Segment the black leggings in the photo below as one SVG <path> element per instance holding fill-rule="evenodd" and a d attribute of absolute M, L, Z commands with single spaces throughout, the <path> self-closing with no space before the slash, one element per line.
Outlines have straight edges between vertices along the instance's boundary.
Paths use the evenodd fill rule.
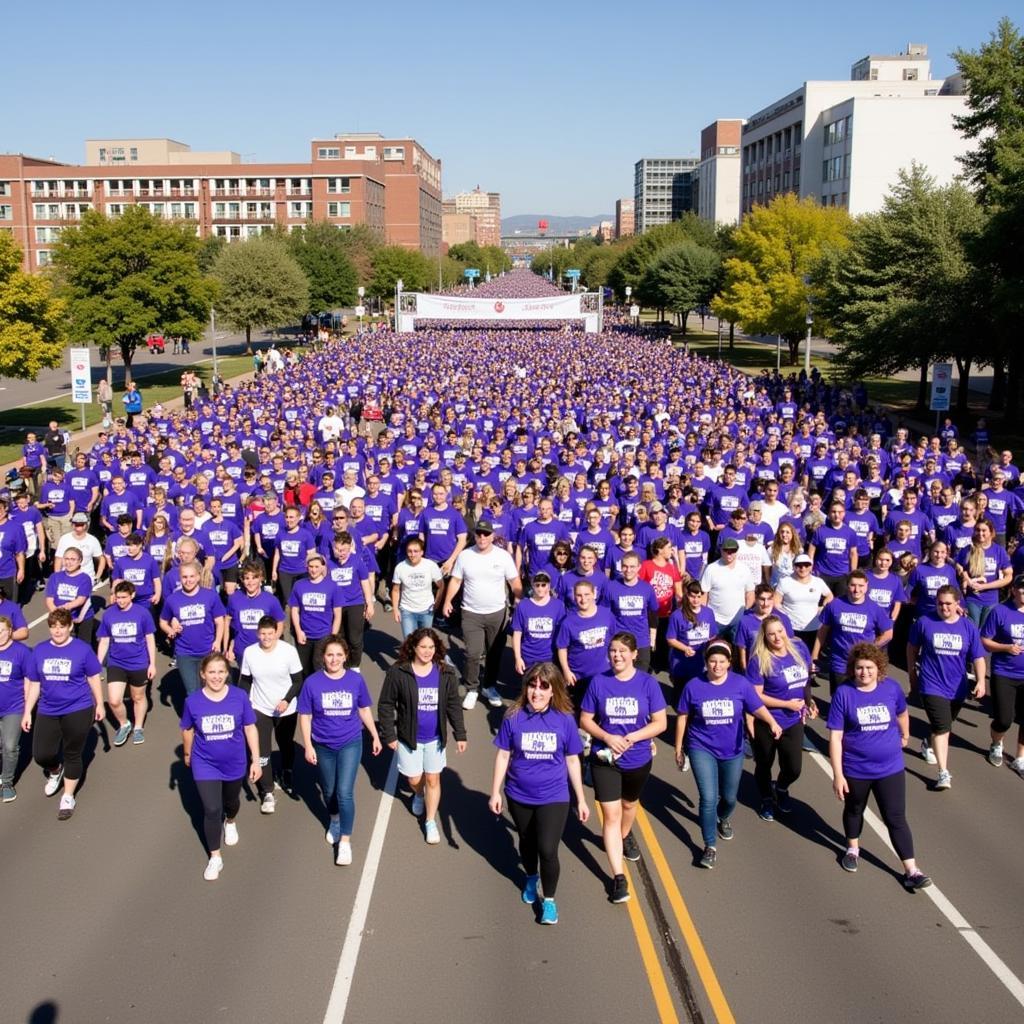
<path fill-rule="evenodd" d="M 206 843 L 208 852 L 221 849 L 222 843 L 222 823 L 224 819 L 233 820 L 238 814 L 240 807 L 240 797 L 243 779 L 229 781 L 213 780 L 194 780 L 202 804 L 204 817 L 203 824 Z"/>
<path fill-rule="evenodd" d="M 508 807 L 520 838 L 520 857 L 527 875 L 538 875 L 538 861 L 543 897 L 552 899 L 556 893 L 560 872 L 558 851 L 568 814 L 569 802 L 561 802 L 536 805 L 524 804 L 507 796 Z"/>
<path fill-rule="evenodd" d="M 257 790 L 261 798 L 274 790 L 274 775 L 271 761 L 272 737 L 276 742 L 281 755 L 282 771 L 291 771 L 294 762 L 295 744 L 294 738 L 297 714 L 281 716 L 268 716 L 256 709 L 256 726 L 259 744 L 260 763 L 262 768 L 262 774 L 257 783 Z"/>
<path fill-rule="evenodd" d="M 349 656 L 346 664 L 348 668 L 355 668 L 360 667 L 363 653 L 363 639 L 365 627 L 365 604 L 347 605 L 342 607 L 341 633 L 344 638 L 349 649 Z"/>
<path fill-rule="evenodd" d="M 891 775 L 876 779 L 858 779 L 847 777 L 848 791 L 844 802 L 843 819 L 844 832 L 847 839 L 859 839 L 863 825 L 863 818 L 869 795 L 873 792 L 883 821 L 887 828 L 890 840 L 900 859 L 904 861 L 914 859 L 913 837 L 905 815 L 905 775 L 902 770 Z"/>
<path fill-rule="evenodd" d="M 780 768 L 777 785 L 780 789 L 787 790 L 800 777 L 802 769 L 802 746 L 805 726 L 801 720 L 784 729 L 778 741 L 773 738 L 770 727 L 759 719 L 755 719 L 752 745 L 755 764 L 755 779 L 762 801 L 772 796 L 772 772 L 777 752 Z"/>
<path fill-rule="evenodd" d="M 1013 678 L 997 673 L 993 673 L 991 679 L 992 715 L 992 729 L 998 733 L 1006 733 L 1016 721 L 1024 730 L 1024 680 Z"/>
<path fill-rule="evenodd" d="M 47 773 L 52 774 L 61 763 L 61 748 L 63 745 L 63 758 L 65 777 L 70 780 L 79 780 L 83 772 L 82 753 L 94 720 L 94 708 L 90 706 L 59 716 L 37 714 L 33 734 L 33 758 Z"/>
<path fill-rule="evenodd" d="M 308 639 L 304 644 L 296 643 L 296 648 L 299 658 L 303 677 L 307 678 L 313 673 L 321 670 L 324 664 L 323 657 L 327 642 L 327 636 L 317 639 Z"/>

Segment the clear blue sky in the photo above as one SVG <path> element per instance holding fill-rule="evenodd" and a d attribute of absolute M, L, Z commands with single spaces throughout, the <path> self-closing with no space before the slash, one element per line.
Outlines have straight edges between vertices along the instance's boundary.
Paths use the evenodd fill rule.
<path fill-rule="evenodd" d="M 178 0 L 170 6 L 52 0 L 46 15 L 36 4 L 16 4 L 6 11 L 5 81 L 16 84 L 0 115 L 0 149 L 79 162 L 85 137 L 173 137 L 200 149 L 234 149 L 247 160 L 306 160 L 309 139 L 354 130 L 413 136 L 442 161 L 445 194 L 479 186 L 503 193 L 503 214 L 589 215 L 612 212 L 616 197 L 632 196 L 634 161 L 644 155 L 696 155 L 701 128 L 718 117 L 746 117 L 807 79 L 846 79 L 851 63 L 869 53 L 898 53 L 908 41 L 928 43 L 934 76 L 950 74 L 954 47 L 978 48 L 1010 7 L 985 0 L 956 5 L 916 0 L 864 0 L 851 6 L 747 1 L 698 5 L 675 0 L 570 4 L 521 0 L 503 4 L 388 0 L 362 5 L 316 0 L 270 3 L 265 0 Z"/>

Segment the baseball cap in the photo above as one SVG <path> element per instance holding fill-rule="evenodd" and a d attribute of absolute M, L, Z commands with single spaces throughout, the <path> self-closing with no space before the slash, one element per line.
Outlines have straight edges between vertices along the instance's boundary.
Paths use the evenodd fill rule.
<path fill-rule="evenodd" d="M 721 545 L 721 551 L 737 551 L 739 547 L 738 541 L 734 538 L 731 537 L 724 540 Z"/>
<path fill-rule="evenodd" d="M 494 530 L 493 523 L 488 520 L 480 520 L 475 527 L 475 533 L 480 534 L 493 534 Z"/>
<path fill-rule="evenodd" d="M 89 521 L 89 516 L 83 512 L 77 512 L 72 515 L 71 520 L 72 523 L 83 523 L 87 524 Z"/>
<path fill-rule="evenodd" d="M 799 554 L 794 558 L 793 565 L 799 565 L 804 564 L 813 565 L 813 560 L 808 554 Z"/>
<path fill-rule="evenodd" d="M 543 582 L 550 583 L 551 579 L 550 575 L 544 571 L 535 572 L 531 578 L 533 583 Z"/>

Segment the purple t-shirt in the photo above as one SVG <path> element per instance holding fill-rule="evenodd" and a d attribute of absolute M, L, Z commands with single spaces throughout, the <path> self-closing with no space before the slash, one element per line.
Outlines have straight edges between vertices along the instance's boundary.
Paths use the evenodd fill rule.
<path fill-rule="evenodd" d="M 730 670 L 722 683 L 714 684 L 702 676 L 693 677 L 684 688 L 677 707 L 679 714 L 687 716 L 686 750 L 701 749 L 720 759 L 730 759 L 742 755 L 742 738 L 745 712 L 752 713 L 764 705 L 750 681 Z"/>
<path fill-rule="evenodd" d="M 856 549 L 858 542 L 857 536 L 845 523 L 836 528 L 826 523 L 815 531 L 810 541 L 815 547 L 814 562 L 816 574 L 830 576 L 846 575 L 850 570 L 850 551 Z"/>
<path fill-rule="evenodd" d="M 810 654 L 805 644 L 800 639 L 793 639 L 793 644 L 799 654 L 799 659 L 788 653 L 781 656 L 772 656 L 770 671 L 766 674 L 762 672 L 758 658 L 754 655 L 748 658 L 747 676 L 754 686 L 763 686 L 763 695 L 779 700 L 789 700 L 803 698 L 809 679 Z M 769 711 L 781 728 L 786 729 L 800 721 L 801 716 L 799 712 L 784 708 L 768 707 Z"/>
<path fill-rule="evenodd" d="M 1024 611 L 1018 610 L 1011 600 L 996 606 L 988 616 L 981 630 L 981 637 L 992 639 L 1002 644 L 1016 644 L 1024 646 Z M 1024 654 L 1015 656 L 1009 653 L 997 652 L 991 655 L 992 673 L 1015 679 L 1024 679 Z"/>
<path fill-rule="evenodd" d="M 373 706 L 363 675 L 348 668 L 338 679 L 329 677 L 324 671 L 316 672 L 307 678 L 298 696 L 297 710 L 300 715 L 305 714 L 312 716 L 312 740 L 335 751 L 361 737 L 362 723 L 357 710 Z"/>
<path fill-rule="evenodd" d="M 417 684 L 417 744 L 428 743 L 438 738 L 440 675 L 436 665 L 432 665 L 430 671 L 423 677 L 413 674 Z"/>
<path fill-rule="evenodd" d="M 207 554 L 215 558 L 215 564 L 218 569 L 231 568 L 239 565 L 239 553 L 236 549 L 229 557 L 225 557 L 227 553 L 241 536 L 242 532 L 237 525 L 225 518 L 219 523 L 215 523 L 211 520 L 205 524 L 204 531 L 208 542 L 206 546 Z"/>
<path fill-rule="evenodd" d="M 332 630 L 334 610 L 341 606 L 340 596 L 338 587 L 328 575 L 316 583 L 309 579 L 301 579 L 296 582 L 289 599 L 289 608 L 299 608 L 299 623 L 308 640 L 318 640 L 329 635 Z"/>
<path fill-rule="evenodd" d="M 875 779 L 882 778 L 904 771 L 904 765 L 898 716 L 906 711 L 907 705 L 902 689 L 895 681 L 888 677 L 878 681 L 876 687 L 869 692 L 860 689 L 851 682 L 844 683 L 837 688 L 829 710 L 827 725 L 830 730 L 841 730 L 843 734 L 842 766 L 844 774 L 856 779 Z"/>
<path fill-rule="evenodd" d="M 0 578 L 7 578 L 14 577 L 17 571 L 16 554 L 24 553 L 27 547 L 25 531 L 21 524 L 9 519 L 4 524 L 0 525 Z"/>
<path fill-rule="evenodd" d="M 315 538 L 313 534 L 307 527 L 300 525 L 293 533 L 283 528 L 277 538 L 277 545 L 280 555 L 278 566 L 279 571 L 291 574 L 300 574 L 306 572 L 306 565 L 307 553 L 316 550 Z"/>
<path fill-rule="evenodd" d="M 758 635 L 763 619 L 759 618 L 754 612 L 746 612 L 741 619 L 734 636 L 734 642 L 737 647 L 746 650 L 749 654 Z M 785 613 L 778 609 L 773 609 L 770 614 L 782 622 L 787 636 L 794 637 L 794 632 L 791 621 Z"/>
<path fill-rule="evenodd" d="M 73 575 L 63 571 L 54 572 L 47 581 L 45 593 L 59 607 L 84 596 L 86 600 L 84 605 L 69 610 L 75 622 L 84 621 L 93 618 L 95 613 L 90 600 L 93 588 L 92 578 L 82 570 Z"/>
<path fill-rule="evenodd" d="M 88 683 L 88 677 L 101 674 L 101 667 L 93 650 L 83 641 L 72 637 L 66 644 L 58 646 L 51 640 L 42 641 L 33 649 L 33 658 L 28 671 L 29 678 L 40 683 L 40 695 L 37 707 L 39 713 L 55 717 L 95 706 L 95 700 Z"/>
<path fill-rule="evenodd" d="M 993 542 L 985 551 L 984 558 L 984 577 L 986 582 L 992 582 L 999 578 L 1000 574 L 1012 564 L 1005 548 Z M 967 598 L 979 604 L 990 605 L 995 605 L 999 603 L 999 592 L 996 588 L 980 592 L 968 591 Z M 969 544 L 960 553 L 957 559 L 958 563 L 969 571 L 970 554 L 972 549 Z"/>
<path fill-rule="evenodd" d="M 710 536 L 703 530 L 698 530 L 696 536 L 687 530 L 680 532 L 679 548 L 684 552 L 686 571 L 694 578 L 699 578 L 707 561 L 707 557 L 710 551 Z"/>
<path fill-rule="evenodd" d="M 867 599 L 891 616 L 893 603 L 906 601 L 906 597 L 902 581 L 896 574 L 891 572 L 883 578 L 872 572 L 867 572 L 868 584 Z"/>
<path fill-rule="evenodd" d="M 362 587 L 362 582 L 368 579 L 368 573 L 365 565 L 356 551 L 351 551 L 345 563 L 342 564 L 332 559 L 328 560 L 329 577 L 335 584 L 339 594 L 339 599 L 338 603 L 340 607 L 361 606 L 366 602 Z"/>
<path fill-rule="evenodd" d="M 0 599 L 0 615 L 5 616 L 11 620 L 14 632 L 28 626 L 21 608 L 14 601 L 7 599 Z"/>
<path fill-rule="evenodd" d="M 97 638 L 109 638 L 110 642 L 107 657 L 108 666 L 114 666 L 129 670 L 145 670 L 149 664 L 149 656 L 145 637 L 155 633 L 153 619 L 149 610 L 133 602 L 124 612 L 115 604 L 108 607 L 104 612 L 97 631 Z"/>
<path fill-rule="evenodd" d="M 912 570 L 907 581 L 906 589 L 915 600 L 915 607 L 919 615 L 933 615 L 936 611 L 935 597 L 939 588 L 946 585 L 951 585 L 960 591 L 954 567 L 949 564 L 937 568 L 927 563 L 921 563 Z"/>
<path fill-rule="evenodd" d="M 844 599 L 836 598 L 820 611 L 821 624 L 830 628 L 830 650 L 829 667 L 831 671 L 840 674 L 845 673 L 848 654 L 853 646 L 860 642 L 875 643 L 876 637 L 892 628 L 892 622 L 887 613 L 866 598 L 860 605 Z"/>
<path fill-rule="evenodd" d="M 188 595 L 181 589 L 166 596 L 160 616 L 162 621 L 169 623 L 176 617 L 184 629 L 175 639 L 175 654 L 190 656 L 204 656 L 211 652 L 216 635 L 216 619 L 227 614 L 218 594 L 212 589 L 199 587 L 195 593 Z"/>
<path fill-rule="evenodd" d="M 245 776 L 247 762 L 244 726 L 255 724 L 256 717 L 247 694 L 237 687 L 228 686 L 224 697 L 220 701 L 211 700 L 202 689 L 195 691 L 186 698 L 180 725 L 181 730 L 195 729 L 191 757 L 191 770 L 196 781 L 235 781 Z"/>
<path fill-rule="evenodd" d="M 507 797 L 525 804 L 536 805 L 569 801 L 569 793 L 566 757 L 581 754 L 583 747 L 572 715 L 550 709 L 538 713 L 528 706 L 503 718 L 494 742 L 495 747 L 511 752 L 505 786 Z"/>
<path fill-rule="evenodd" d="M 955 622 L 945 622 L 935 616 L 927 616 L 917 620 L 911 629 L 908 642 L 919 649 L 918 679 L 920 692 L 925 695 L 942 697 L 951 700 L 963 700 L 968 693 L 967 669 L 972 666 L 975 659 L 983 657 L 985 653 L 977 627 L 968 617 L 960 616 Z"/>
<path fill-rule="evenodd" d="M 657 622 L 658 612 L 658 601 L 652 586 L 648 582 L 639 579 L 631 586 L 620 580 L 613 580 L 608 583 L 605 593 L 605 602 L 614 615 L 619 629 L 629 632 L 636 638 L 638 647 L 642 649 L 651 647 L 651 626 Z"/>
<path fill-rule="evenodd" d="M 544 661 L 552 661 L 554 657 L 554 642 L 557 631 L 566 614 L 566 610 L 561 602 L 551 597 L 545 605 L 540 605 L 532 599 L 524 598 L 516 607 L 512 617 L 511 630 L 521 632 L 521 656 L 526 665 Z"/>
<path fill-rule="evenodd" d="M 269 615 L 279 622 L 284 620 L 284 613 L 280 603 L 274 595 L 262 589 L 252 598 L 243 589 L 237 589 L 229 596 L 227 609 L 234 631 L 234 649 L 237 661 L 241 664 L 241 656 L 246 648 L 258 642 L 258 623 L 264 616 Z"/>
<path fill-rule="evenodd" d="M 444 509 L 431 508 L 425 509 L 420 515 L 420 527 L 425 536 L 425 556 L 435 561 L 440 565 L 449 559 L 453 553 L 458 542 L 458 535 L 467 533 L 465 521 L 457 510 L 449 506 Z"/>
<path fill-rule="evenodd" d="M 669 618 L 666 635 L 666 639 L 674 639 L 694 649 L 694 655 L 689 657 L 675 647 L 669 647 L 669 673 L 673 680 L 687 681 L 700 673 L 703 667 L 703 659 L 702 650 L 718 632 L 717 622 L 712 611 L 705 606 L 701 606 L 697 611 L 695 620 L 692 624 L 681 609 L 676 609 Z"/>
<path fill-rule="evenodd" d="M 601 674 L 592 679 L 581 704 L 581 710 L 593 713 L 599 725 L 608 733 L 623 736 L 648 724 L 653 714 L 667 707 L 659 684 L 650 674 L 637 670 L 629 681 L 621 681 L 612 674 Z M 634 745 L 615 760 L 622 771 L 642 767 L 652 759 L 650 743 L 642 742 Z M 592 749 L 594 753 L 606 748 L 606 744 L 595 737 Z"/>
<path fill-rule="evenodd" d="M 137 559 L 129 557 L 123 557 L 115 559 L 113 574 L 115 579 L 131 582 L 135 587 L 134 602 L 140 602 L 146 601 L 154 595 L 155 591 L 154 581 L 160 574 L 159 566 L 154 558 L 144 550 Z"/>
<path fill-rule="evenodd" d="M 617 629 L 614 618 L 608 609 L 598 606 L 591 617 L 582 617 L 577 611 L 569 611 L 560 624 L 556 637 L 556 649 L 566 649 L 569 668 L 578 679 L 586 680 L 608 669 L 607 653 L 611 638 Z"/>
<path fill-rule="evenodd" d="M 21 642 L 14 641 L 4 650 L 0 650 L 0 716 L 23 713 L 25 704 L 24 697 L 24 679 L 31 675 L 32 651 Z"/>

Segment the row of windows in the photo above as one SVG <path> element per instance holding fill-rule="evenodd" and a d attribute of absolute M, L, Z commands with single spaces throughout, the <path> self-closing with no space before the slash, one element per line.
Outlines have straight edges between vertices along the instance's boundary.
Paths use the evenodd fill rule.
<path fill-rule="evenodd" d="M 105 147 L 99 147 L 99 161 L 102 163 L 108 162 L 117 163 L 126 162 L 126 157 L 125 147 L 110 147 L 109 150 Z M 137 162 L 139 158 L 137 147 L 128 147 L 127 159 L 131 161 Z"/>
<path fill-rule="evenodd" d="M 851 116 L 847 115 L 846 117 L 838 119 L 826 125 L 824 131 L 824 145 L 834 145 L 842 142 L 850 136 L 851 130 Z"/>
<path fill-rule="evenodd" d="M 744 199 L 759 197 L 765 195 L 799 189 L 800 177 L 799 171 L 793 171 L 791 180 L 790 172 L 786 171 L 781 174 L 776 174 L 773 180 L 771 177 L 754 182 L 744 183 L 742 189 L 742 195 Z"/>
<path fill-rule="evenodd" d="M 197 193 L 201 180 L 193 179 L 101 179 L 106 192 L 113 194 L 158 193 L 171 190 Z M 280 183 L 285 184 L 289 191 L 310 193 L 313 180 L 306 178 L 277 179 L 273 178 L 216 178 L 211 180 L 211 187 L 219 192 L 238 193 L 243 191 L 272 190 Z M 74 180 L 31 180 L 31 191 L 34 197 L 92 195 L 93 180 Z M 328 193 L 345 194 L 351 192 L 351 177 L 332 177 L 326 179 Z M 0 181 L 0 195 L 10 195 L 10 181 Z"/>
<path fill-rule="evenodd" d="M 843 156 L 837 156 L 823 161 L 823 174 L 822 181 L 827 182 L 844 179 L 848 179 L 850 175 L 850 154 Z"/>
<path fill-rule="evenodd" d="M 55 203 L 45 204 L 36 202 L 33 206 L 33 219 L 38 220 L 72 220 L 80 218 L 84 213 L 92 208 L 91 204 L 85 203 L 80 204 L 72 203 Z"/>
<path fill-rule="evenodd" d="M 845 207 L 848 205 L 848 193 L 844 192 L 840 194 L 824 195 L 821 198 L 821 205 L 824 207 L 834 207 L 838 206 Z"/>

